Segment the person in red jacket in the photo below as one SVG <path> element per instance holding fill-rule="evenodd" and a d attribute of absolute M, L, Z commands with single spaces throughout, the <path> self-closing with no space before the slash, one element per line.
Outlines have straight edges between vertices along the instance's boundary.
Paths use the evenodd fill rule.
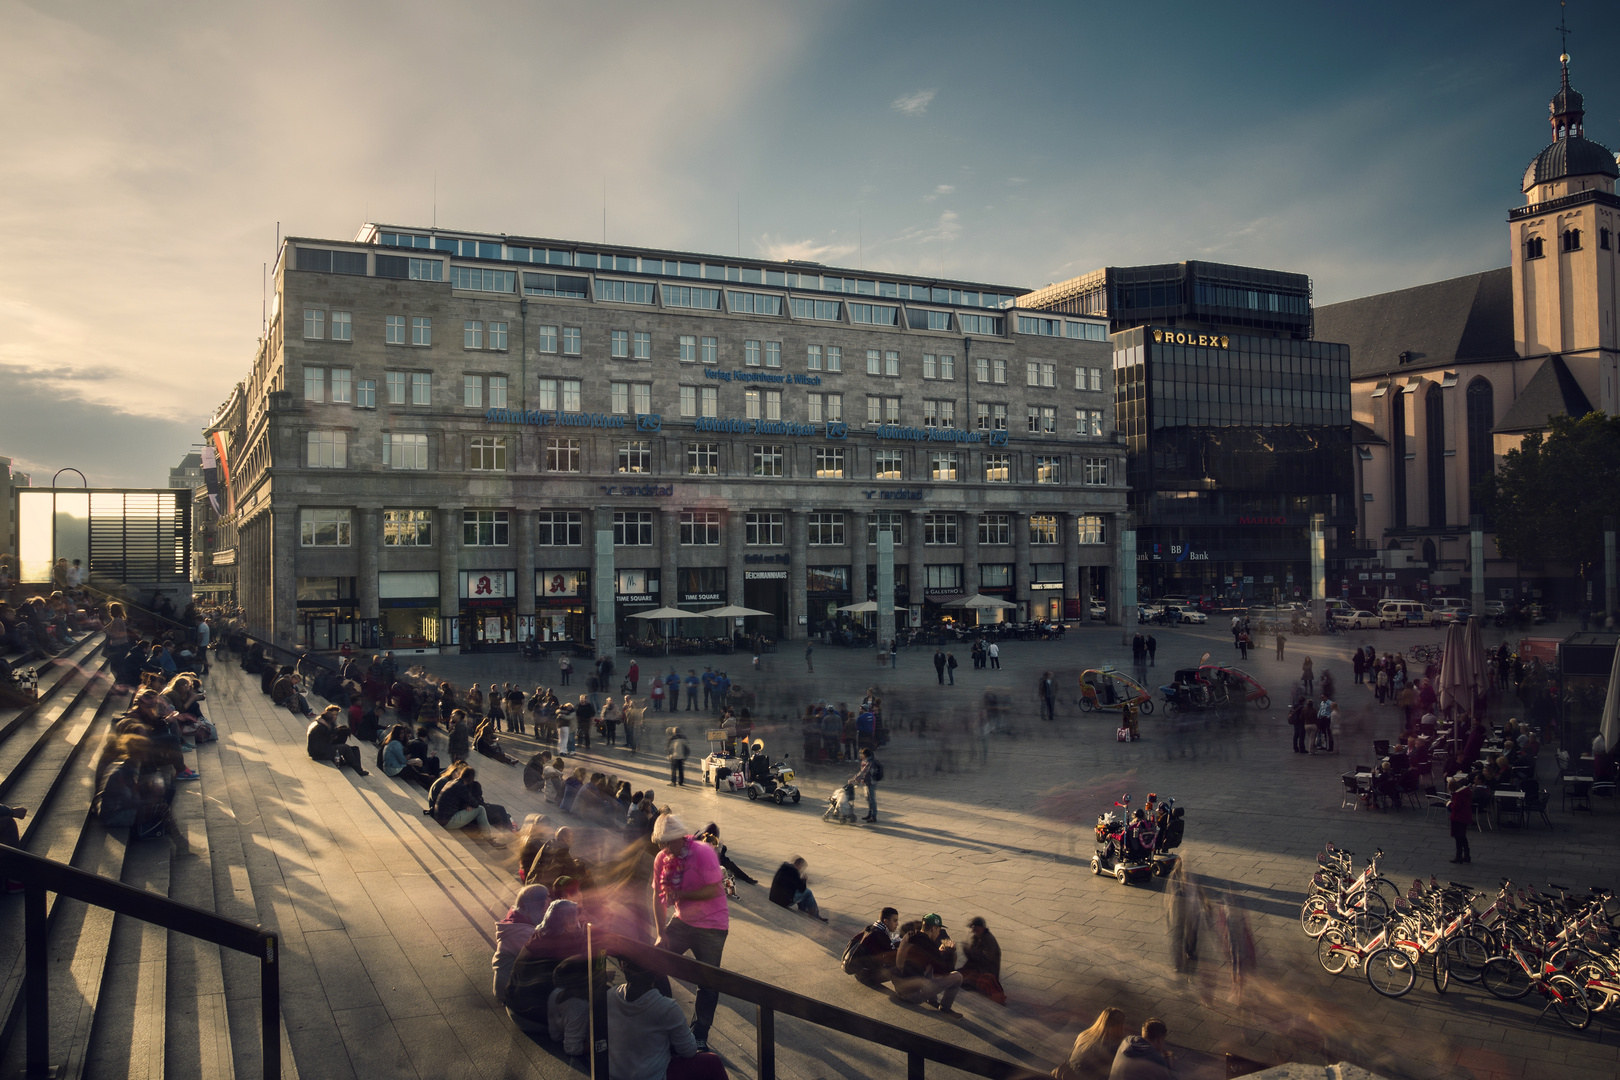
<path fill-rule="evenodd" d="M 1472 791 L 1467 778 L 1453 778 L 1449 785 L 1450 796 L 1449 809 L 1450 826 L 1456 849 L 1452 863 L 1463 863 L 1472 862 L 1467 831 L 1473 820 Z"/>

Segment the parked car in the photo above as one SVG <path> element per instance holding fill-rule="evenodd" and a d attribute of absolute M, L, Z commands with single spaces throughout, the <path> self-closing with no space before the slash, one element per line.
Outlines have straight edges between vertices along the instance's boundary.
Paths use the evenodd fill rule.
<path fill-rule="evenodd" d="M 1459 597 L 1438 597 L 1431 600 L 1428 606 L 1442 617 L 1445 622 L 1466 621 L 1469 616 L 1470 602 Z"/>
<path fill-rule="evenodd" d="M 1441 616 L 1425 605 L 1415 601 L 1403 600 L 1388 600 L 1379 605 L 1377 614 L 1391 626 L 1439 626 L 1443 621 Z"/>
<path fill-rule="evenodd" d="M 1347 614 L 1341 612 L 1333 616 L 1336 625 L 1341 629 L 1387 629 L 1387 620 L 1380 618 L 1377 614 L 1367 611 L 1353 611 Z"/>
<path fill-rule="evenodd" d="M 1090 617 L 1094 620 L 1101 620 L 1106 619 L 1106 605 L 1098 601 L 1093 601 L 1090 606 Z"/>
<path fill-rule="evenodd" d="M 1193 607 L 1168 605 L 1163 609 L 1170 621 L 1183 624 L 1202 624 L 1207 623 L 1208 617 L 1205 613 Z"/>
<path fill-rule="evenodd" d="M 1483 616 L 1489 618 L 1498 618 L 1504 615 L 1506 610 L 1505 602 L 1501 600 L 1486 601 L 1483 610 Z"/>

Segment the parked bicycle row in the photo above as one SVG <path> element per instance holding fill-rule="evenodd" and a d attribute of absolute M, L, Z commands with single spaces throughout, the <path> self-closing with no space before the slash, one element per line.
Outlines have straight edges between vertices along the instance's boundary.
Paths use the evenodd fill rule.
<path fill-rule="evenodd" d="M 1320 854 L 1301 913 L 1302 930 L 1318 942 L 1318 961 L 1329 974 L 1360 973 L 1379 994 L 1397 999 L 1407 994 L 1426 971 L 1437 993 L 1445 994 L 1451 981 L 1480 985 L 1499 1000 L 1520 1000 L 1532 996 L 1574 1030 L 1587 1028 L 1594 1013 L 1606 1011 L 1620 999 L 1620 940 L 1613 925 L 1616 912 L 1612 891 L 1594 886 L 1583 895 L 1553 884 L 1550 892 L 1529 891 L 1504 879 L 1494 900 L 1464 883 L 1414 880 L 1406 893 L 1381 871 L 1382 850 L 1376 851 L 1357 874 L 1353 853 L 1330 845 Z"/>

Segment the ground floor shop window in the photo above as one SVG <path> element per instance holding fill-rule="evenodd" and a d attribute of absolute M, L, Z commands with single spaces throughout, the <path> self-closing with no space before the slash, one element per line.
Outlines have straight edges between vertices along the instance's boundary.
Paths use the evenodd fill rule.
<path fill-rule="evenodd" d="M 436 598 L 425 598 L 415 601 L 406 601 L 404 606 L 384 606 L 380 609 L 379 632 L 379 646 L 384 649 L 401 650 L 435 647 L 439 644 L 440 635 L 438 602 Z"/>

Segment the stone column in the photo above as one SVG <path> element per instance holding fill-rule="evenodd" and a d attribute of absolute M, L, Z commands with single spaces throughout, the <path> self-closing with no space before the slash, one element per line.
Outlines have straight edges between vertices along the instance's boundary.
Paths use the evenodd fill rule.
<path fill-rule="evenodd" d="M 439 510 L 438 537 L 439 555 L 439 611 L 440 627 L 439 644 L 442 653 L 456 651 L 450 644 L 453 632 L 451 628 L 457 623 L 459 615 L 459 558 L 462 536 L 461 507 L 440 506 Z"/>
<path fill-rule="evenodd" d="M 679 510 L 660 510 L 658 514 L 659 525 L 658 536 L 660 558 L 661 606 L 679 607 L 678 568 L 679 538 Z"/>
<path fill-rule="evenodd" d="M 1026 605 L 1022 616 L 1029 618 L 1029 604 L 1032 595 L 1030 587 L 1031 566 L 1029 530 L 1030 515 L 1025 512 L 1018 512 L 1013 515 L 1014 542 L 1016 550 L 1015 585 L 1015 600 Z"/>
<path fill-rule="evenodd" d="M 908 579 L 910 594 L 909 605 L 918 606 L 925 604 L 926 591 L 924 510 L 910 510 L 907 516 Z"/>
<path fill-rule="evenodd" d="M 861 603 L 867 599 L 868 583 L 867 572 L 869 547 L 867 542 L 870 523 L 869 514 L 863 510 L 850 514 L 851 532 L 848 537 L 851 559 L 850 577 L 852 598 L 850 603 Z"/>
<path fill-rule="evenodd" d="M 744 563 L 745 545 L 745 511 L 737 509 L 728 509 L 724 511 L 722 523 L 723 538 L 727 555 L 727 604 L 743 606 L 745 590 Z"/>
<path fill-rule="evenodd" d="M 978 593 L 980 586 L 978 512 L 974 511 L 961 514 L 959 526 L 963 559 L 963 579 L 965 595 L 970 596 Z"/>
<path fill-rule="evenodd" d="M 788 624 L 782 636 L 789 640 L 804 640 L 808 635 L 807 617 L 808 613 L 807 570 L 808 547 L 807 540 L 807 519 L 805 513 L 799 510 L 789 510 L 788 517 L 790 564 L 789 569 L 789 605 Z"/>
<path fill-rule="evenodd" d="M 516 507 L 512 512 L 514 516 L 514 530 L 513 541 L 517 546 L 516 595 L 516 612 L 519 617 L 534 616 L 537 591 L 535 577 L 536 564 L 534 523 L 535 510 Z M 517 639 L 522 642 L 524 635 L 520 635 Z"/>
<path fill-rule="evenodd" d="M 273 566 L 270 627 L 274 643 L 285 649 L 292 649 L 296 638 L 297 616 L 297 591 L 299 535 L 298 509 L 294 506 L 274 505 L 272 509 L 272 541 L 269 555 Z"/>
<path fill-rule="evenodd" d="M 366 650 L 375 646 L 379 613 L 379 593 L 378 566 L 380 550 L 379 520 L 380 508 L 375 505 L 363 505 L 356 508 L 356 525 L 355 542 L 358 548 L 356 591 L 358 624 L 355 631 L 355 644 Z"/>
<path fill-rule="evenodd" d="M 1080 567 L 1080 546 L 1078 542 L 1078 525 L 1077 514 L 1059 514 L 1058 518 L 1063 534 L 1064 560 L 1064 600 L 1081 600 L 1079 622 L 1086 623 L 1090 622 L 1089 602 L 1083 594 L 1081 580 L 1084 575 Z"/>

